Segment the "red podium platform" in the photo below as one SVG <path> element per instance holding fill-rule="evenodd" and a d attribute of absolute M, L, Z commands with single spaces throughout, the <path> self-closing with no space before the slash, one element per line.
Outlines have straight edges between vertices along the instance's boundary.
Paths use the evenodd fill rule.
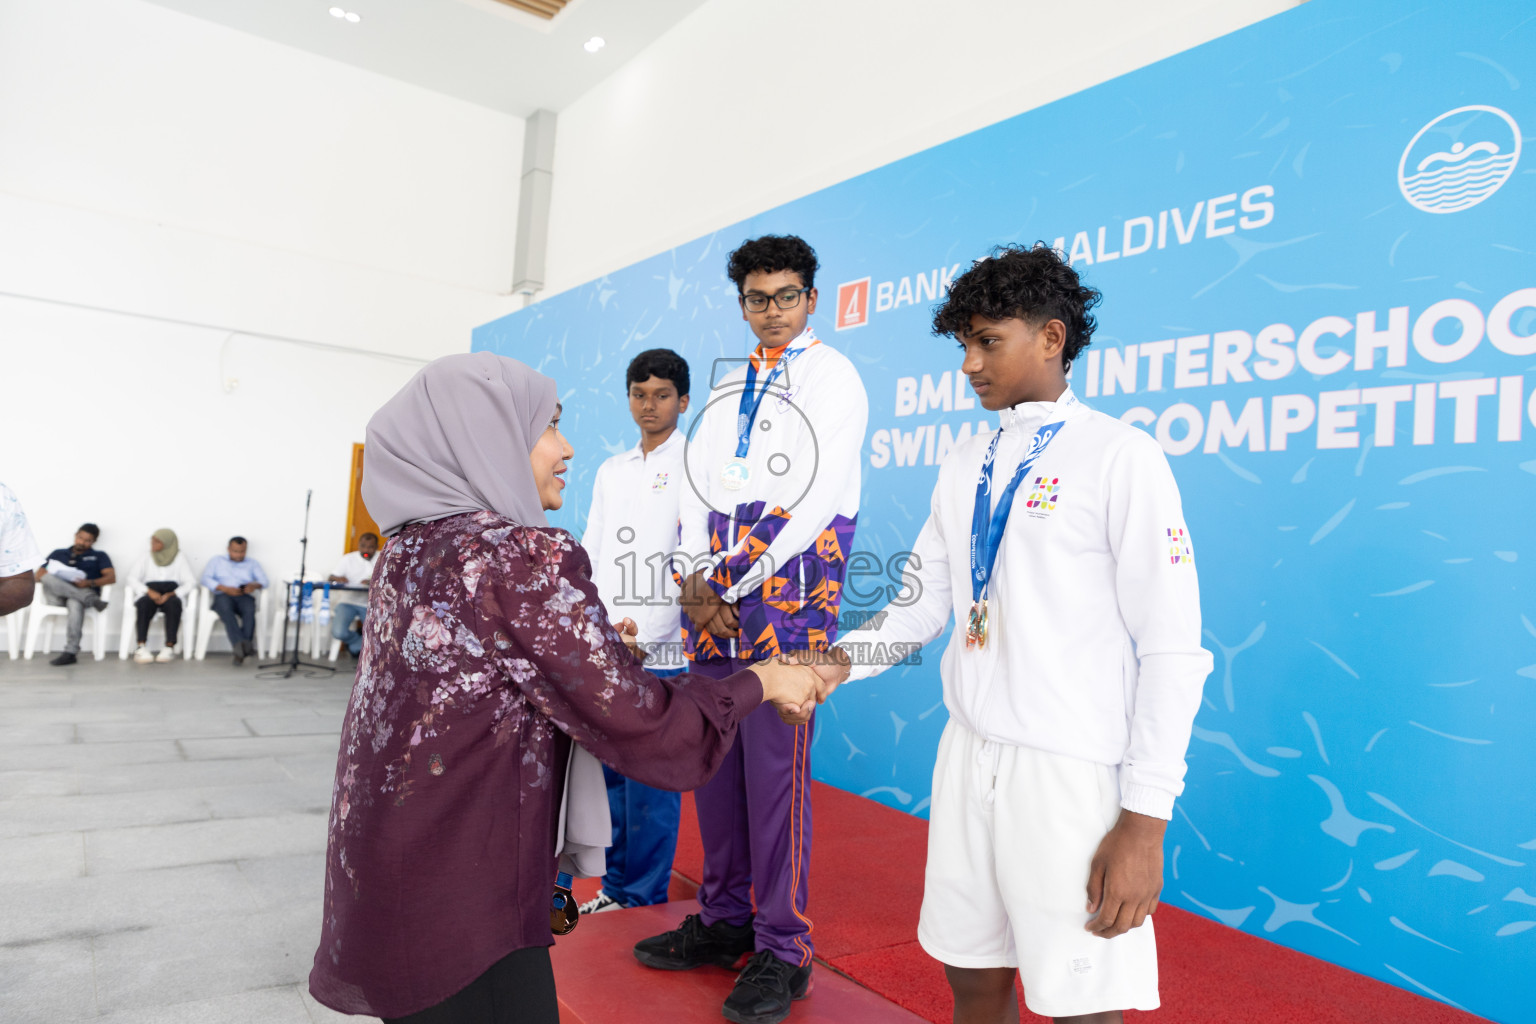
<path fill-rule="evenodd" d="M 634 942 L 675 927 L 686 914 L 697 912 L 697 904 L 690 900 L 587 916 L 570 935 L 557 939 L 552 955 L 563 1024 L 612 1024 L 616 1022 L 665 1022 L 669 1024 L 714 1024 L 722 1020 L 720 1007 L 734 984 L 735 972 L 707 967 L 685 972 L 663 972 L 643 967 L 631 954 Z M 865 1021 L 898 1024 L 921 1024 L 923 1019 L 818 963 L 814 971 L 810 995 L 796 1004 L 791 1019 L 798 1024 L 848 1024 Z"/>
<path fill-rule="evenodd" d="M 817 961 L 812 995 L 796 1005 L 786 1024 L 951 1021 L 953 1007 L 942 967 L 915 942 L 929 823 L 853 794 L 812 783 L 813 838 L 808 909 Z M 1157 912 L 1162 1009 L 1126 1015 L 1131 1024 L 1227 1024 L 1475 1024 L 1480 1018 L 1165 904 Z M 698 907 L 692 900 L 702 873 L 702 849 L 691 797 L 686 794 L 669 904 L 589 916 L 551 951 L 565 1024 L 685 1024 L 722 1021 L 719 1007 L 731 989 L 734 973 L 711 968 L 679 973 L 649 970 L 634 960 L 631 950 L 637 940 L 675 927 Z M 596 880 L 579 880 L 574 894 L 584 902 L 599 888 Z M 1043 1021 L 1022 1007 L 1022 1021 Z"/>

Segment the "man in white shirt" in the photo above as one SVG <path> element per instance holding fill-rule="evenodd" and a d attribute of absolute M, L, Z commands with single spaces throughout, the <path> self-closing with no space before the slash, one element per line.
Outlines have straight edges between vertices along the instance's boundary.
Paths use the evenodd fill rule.
<path fill-rule="evenodd" d="M 27 517 L 15 494 L 4 484 L 0 482 L 0 617 L 31 605 L 35 591 L 34 571 L 43 563 L 43 556 L 29 527 Z"/>
<path fill-rule="evenodd" d="M 684 667 L 677 588 L 669 570 L 671 555 L 677 550 L 679 494 L 685 489 L 684 454 L 687 439 L 675 427 L 689 404 L 690 376 L 687 361 L 669 349 L 642 351 L 626 368 L 626 387 L 630 413 L 641 432 L 639 444 L 606 460 L 596 473 L 583 544 L 591 561 L 593 582 L 612 619 L 631 618 L 637 625 L 637 642 L 647 654 L 646 667 L 659 676 L 677 675 Z M 580 908 L 587 913 L 666 902 L 680 819 L 680 795 L 635 782 L 604 766 L 613 830 L 600 892 Z"/>
<path fill-rule="evenodd" d="M 1014 980 L 1021 974 L 1028 1008 L 1059 1021 L 1119 1023 L 1122 1009 L 1158 1008 L 1156 953 L 1150 918 L 1162 885 L 1162 837 L 1185 774 L 1185 752 L 1212 656 L 1202 649 L 1198 585 L 1179 493 L 1162 448 L 1146 433 L 1082 405 L 1067 386 L 1065 372 L 1092 336 L 1097 295 L 1053 249 L 1002 248 L 957 279 L 934 321 L 934 332 L 961 341 L 964 371 L 984 408 L 1000 411 L 1001 431 L 969 439 L 944 462 L 907 571 L 920 581 L 920 598 L 904 607 L 892 605 L 816 660 L 828 694 L 842 680 L 873 675 L 956 623 L 940 668 L 949 718 L 935 764 L 920 944 L 945 967 L 956 1002 L 956 1021 L 1015 1021 Z"/>
<path fill-rule="evenodd" d="M 686 649 L 693 670 L 719 678 L 790 649 L 825 650 L 837 636 L 837 614 L 859 507 L 861 454 L 868 415 L 867 397 L 858 372 L 846 356 L 820 341 L 808 322 L 816 307 L 816 254 L 802 238 L 766 235 L 746 242 L 730 255 L 726 272 L 738 289 L 739 308 L 757 343 L 751 353 L 713 387 L 708 404 L 691 428 L 686 457 L 688 485 L 681 498 L 681 552 L 691 564 L 679 569 Z M 792 722 L 771 711 L 748 716 L 716 776 L 694 793 L 705 857 L 699 915 L 689 915 L 679 928 L 638 942 L 635 955 L 645 965 L 668 971 L 735 962 L 743 953 L 753 953 L 721 1011 L 728 1020 L 764 1024 L 782 1020 L 810 987 L 814 948 L 806 906 L 811 838 L 810 758 L 813 724 L 805 718 Z"/>
<path fill-rule="evenodd" d="M 375 566 L 379 543 L 378 535 L 366 531 L 358 537 L 358 550 L 344 554 L 327 581 L 334 584 L 369 587 Z M 363 639 L 362 629 L 366 618 L 366 596 L 359 594 L 364 603 L 360 604 L 350 601 L 332 604 L 331 625 L 333 638 L 342 642 L 354 657 L 359 655 Z"/>

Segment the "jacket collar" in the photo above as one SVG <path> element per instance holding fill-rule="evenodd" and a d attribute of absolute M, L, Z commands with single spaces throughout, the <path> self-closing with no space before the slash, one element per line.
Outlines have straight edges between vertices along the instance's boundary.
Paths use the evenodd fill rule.
<path fill-rule="evenodd" d="M 1087 412 L 1087 407 L 1077 399 L 1069 385 L 1055 401 L 1024 402 L 1000 411 L 999 418 L 1001 430 L 1022 433 L 1030 432 L 1049 422 L 1066 419 Z"/>
<path fill-rule="evenodd" d="M 650 454 L 654 455 L 669 451 L 675 446 L 685 443 L 683 429 L 679 424 L 663 443 L 652 450 Z M 642 442 L 639 442 L 625 453 L 629 461 L 642 461 L 646 456 L 641 447 Z"/>

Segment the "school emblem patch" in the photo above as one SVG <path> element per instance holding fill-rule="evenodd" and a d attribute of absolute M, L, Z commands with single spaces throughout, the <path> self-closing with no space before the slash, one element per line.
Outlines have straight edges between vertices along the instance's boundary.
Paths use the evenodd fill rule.
<path fill-rule="evenodd" d="M 1054 510 L 1059 499 L 1060 481 L 1057 477 L 1036 476 L 1033 481 L 1031 491 L 1025 502 L 1025 507 L 1028 514 L 1035 518 L 1043 518 Z"/>
<path fill-rule="evenodd" d="M 1168 552 L 1171 564 L 1176 565 L 1187 563 L 1192 564 L 1193 558 L 1188 536 L 1182 527 L 1172 527 L 1167 529 Z"/>
<path fill-rule="evenodd" d="M 665 490 L 668 484 L 669 474 L 665 472 L 659 472 L 653 481 L 651 489 L 653 492 Z"/>

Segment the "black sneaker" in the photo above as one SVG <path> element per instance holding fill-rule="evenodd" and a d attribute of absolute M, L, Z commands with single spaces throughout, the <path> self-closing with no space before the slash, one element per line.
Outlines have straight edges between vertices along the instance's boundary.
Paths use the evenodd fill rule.
<path fill-rule="evenodd" d="M 232 648 L 232 662 L 235 667 L 241 666 L 246 656 L 244 645 L 245 644 L 241 643 Z"/>
<path fill-rule="evenodd" d="M 49 661 L 50 665 L 57 666 L 66 666 L 76 664 L 78 660 L 75 653 L 64 652 Z"/>
<path fill-rule="evenodd" d="M 796 966 L 779 959 L 770 952 L 761 950 L 750 959 L 738 977 L 734 989 L 722 1006 L 724 1018 L 737 1024 L 776 1024 L 789 1016 L 792 1001 L 803 999 L 809 994 L 812 965 Z"/>
<path fill-rule="evenodd" d="M 644 966 L 664 970 L 688 970 L 706 965 L 733 968 L 743 955 L 751 953 L 755 946 L 755 933 L 751 923 L 735 926 L 722 921 L 706 927 L 698 915 L 687 915 L 678 929 L 642 940 L 634 945 L 634 955 Z"/>

